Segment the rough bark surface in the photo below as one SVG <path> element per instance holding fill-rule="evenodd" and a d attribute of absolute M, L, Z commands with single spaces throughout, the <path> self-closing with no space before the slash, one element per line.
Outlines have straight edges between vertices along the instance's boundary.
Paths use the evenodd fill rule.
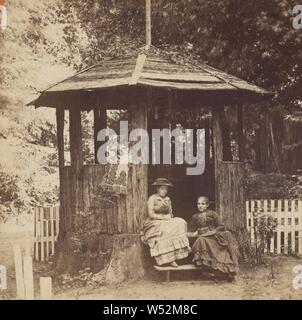
<path fill-rule="evenodd" d="M 95 273 L 102 272 L 102 281 L 109 283 L 119 283 L 128 280 L 137 280 L 143 278 L 153 264 L 148 248 L 141 242 L 140 235 L 131 234 L 117 235 L 79 235 L 71 233 L 66 236 L 64 240 L 58 244 L 58 253 L 55 257 L 55 269 L 58 274 L 66 273 L 75 274 L 79 271 L 88 268 Z"/>

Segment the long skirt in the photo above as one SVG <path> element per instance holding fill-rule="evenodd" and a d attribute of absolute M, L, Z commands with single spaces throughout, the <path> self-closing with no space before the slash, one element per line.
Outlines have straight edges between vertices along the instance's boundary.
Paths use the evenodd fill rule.
<path fill-rule="evenodd" d="M 193 261 L 196 265 L 200 267 L 204 266 L 217 271 L 217 270 L 226 274 L 233 274 L 238 272 L 238 251 L 236 241 L 228 230 L 223 232 L 217 232 L 214 234 L 207 236 L 199 235 L 192 247 L 192 253 L 194 254 Z"/>
<path fill-rule="evenodd" d="M 187 230 L 187 225 L 186 221 L 181 218 L 176 217 L 169 220 L 159 220 L 147 219 L 144 224 L 143 229 L 143 234 L 142 238 L 143 242 L 149 246 L 151 256 L 155 258 L 157 265 L 161 265 L 173 262 L 173 261 L 185 258 L 188 256 L 190 247 L 189 246 L 189 242 L 186 234 Z"/>

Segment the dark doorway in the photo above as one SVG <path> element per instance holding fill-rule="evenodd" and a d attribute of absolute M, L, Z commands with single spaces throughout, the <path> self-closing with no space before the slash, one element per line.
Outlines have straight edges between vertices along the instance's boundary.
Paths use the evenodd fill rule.
<path fill-rule="evenodd" d="M 168 110 L 161 110 L 155 115 L 149 116 L 149 131 L 151 136 L 151 129 L 158 129 L 169 128 L 172 130 L 180 125 L 182 129 L 194 129 L 195 133 L 199 129 L 205 129 L 205 171 L 200 175 L 187 175 L 188 164 L 175 164 L 174 150 L 175 150 L 172 139 L 172 163 L 169 165 L 159 164 L 155 165 L 149 164 L 148 169 L 149 195 L 153 194 L 155 190 L 151 183 L 157 178 L 162 177 L 167 178 L 172 182 L 174 186 L 170 191 L 169 195 L 172 201 L 173 211 L 174 216 L 178 216 L 183 218 L 188 221 L 190 220 L 192 215 L 196 212 L 196 204 L 198 196 L 203 195 L 209 197 L 213 209 L 215 197 L 215 184 L 212 145 L 212 138 L 209 115 L 206 110 L 192 112 L 182 111 L 182 117 L 177 117 L 177 112 L 174 112 L 174 118 Z M 196 135 L 193 135 L 195 140 Z"/>

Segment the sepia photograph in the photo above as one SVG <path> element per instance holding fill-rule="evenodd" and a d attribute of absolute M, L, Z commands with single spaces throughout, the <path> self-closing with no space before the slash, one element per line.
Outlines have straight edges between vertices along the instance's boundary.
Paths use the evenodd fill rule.
<path fill-rule="evenodd" d="M 135 318 L 144 315 L 184 315 L 191 317 L 200 315 L 198 300 L 302 300 L 302 0 L 180 0 L 0 0 L 0 300 L 85 300 L 104 301 L 98 311 L 102 318 L 123 317 Z M 144 306 L 134 305 L 135 301 L 146 301 Z"/>

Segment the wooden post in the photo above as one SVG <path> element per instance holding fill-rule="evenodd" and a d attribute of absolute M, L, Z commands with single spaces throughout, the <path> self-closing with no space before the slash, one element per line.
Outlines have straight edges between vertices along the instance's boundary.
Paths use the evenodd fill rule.
<path fill-rule="evenodd" d="M 31 238 L 30 234 L 27 234 L 25 244 L 25 256 L 29 256 L 33 255 L 31 253 Z"/>
<path fill-rule="evenodd" d="M 36 262 L 38 259 L 38 241 L 37 224 L 37 208 L 34 208 L 34 255 Z"/>
<path fill-rule="evenodd" d="M 282 212 L 282 200 L 278 200 L 277 218 L 278 222 L 277 229 L 277 254 L 281 254 L 281 232 L 283 228 L 282 224 L 281 226 Z"/>
<path fill-rule="evenodd" d="M 19 245 L 14 245 L 13 248 L 14 253 L 15 273 L 16 282 L 17 296 L 18 299 L 24 299 L 25 295 L 24 283 L 23 270 L 22 260 L 21 249 Z"/>
<path fill-rule="evenodd" d="M 25 257 L 23 258 L 24 272 L 24 277 L 25 295 L 25 299 L 28 300 L 33 300 L 34 298 L 34 290 L 33 275 L 32 258 L 30 257 Z"/>
<path fill-rule="evenodd" d="M 69 231 L 74 231 L 74 223 L 75 217 L 81 208 L 80 207 L 80 178 L 82 170 L 83 164 L 82 136 L 81 119 L 81 113 L 80 109 L 76 108 L 69 108 L 70 120 L 70 146 L 71 168 L 71 175 L 70 180 L 72 191 L 71 207 L 72 215 L 71 217 L 67 217 L 67 225 L 66 229 Z"/>
<path fill-rule="evenodd" d="M 212 108 L 212 120 L 213 136 L 213 140 L 214 162 L 215 184 L 215 206 L 217 211 L 219 211 L 219 200 L 220 202 L 219 195 L 218 184 L 220 163 L 222 162 L 223 158 L 223 148 L 222 127 L 223 116 L 222 118 L 223 109 L 220 109 Z"/>
<path fill-rule="evenodd" d="M 151 0 L 146 0 L 146 48 L 149 49 L 151 45 L 152 42 L 151 37 Z"/>
<path fill-rule="evenodd" d="M 52 298 L 52 279 L 49 277 L 41 277 L 40 280 L 40 299 L 43 300 L 51 300 Z"/>
<path fill-rule="evenodd" d="M 41 230 L 41 224 L 40 222 L 42 218 L 41 216 L 43 212 L 42 213 L 42 208 L 38 207 L 39 208 L 35 208 L 35 249 L 34 247 L 35 255 L 35 260 L 38 261 L 42 258 L 41 257 L 39 253 L 41 250 L 42 237 Z"/>
<path fill-rule="evenodd" d="M 100 146 L 101 146 L 102 142 L 98 141 L 97 140 L 97 135 L 99 131 L 106 128 L 107 124 L 106 112 L 106 108 L 101 107 L 103 108 L 96 107 L 95 109 L 94 107 L 94 149 L 95 159 L 95 163 L 98 164 L 97 155 L 97 151 Z"/>
<path fill-rule="evenodd" d="M 213 133 L 214 155 L 215 177 L 215 193 L 216 209 L 221 216 L 228 230 L 233 231 L 237 239 L 241 253 L 244 258 L 247 258 L 250 251 L 249 244 L 249 237 L 246 226 L 245 194 L 244 185 L 245 178 L 244 171 L 244 164 L 240 162 L 224 161 L 223 154 L 223 110 L 212 108 L 213 122 Z"/>
<path fill-rule="evenodd" d="M 58 108 L 56 110 L 57 134 L 57 140 L 58 150 L 59 168 L 65 167 L 64 166 L 65 162 L 64 153 L 64 109 Z"/>
<path fill-rule="evenodd" d="M 209 120 L 207 117 L 204 122 L 205 136 L 205 170 L 204 174 L 200 176 L 199 183 L 203 182 L 202 183 L 202 184 L 205 188 L 204 187 L 203 192 L 207 194 L 211 199 L 212 195 L 212 179 L 210 178 L 211 174 L 210 150 L 211 146 L 210 131 L 210 125 Z M 206 184 L 204 182 L 205 180 Z"/>
<path fill-rule="evenodd" d="M 5 266 L 1 265 L 0 266 L 0 290 L 7 290 L 7 271 Z"/>
<path fill-rule="evenodd" d="M 64 140 L 64 119 L 65 113 L 64 109 L 58 108 L 56 110 L 57 133 L 58 158 L 59 160 L 59 169 L 60 199 L 60 214 L 61 224 L 60 237 L 63 238 L 65 234 L 66 230 L 65 214 L 64 205 L 63 207 L 64 202 L 63 200 L 64 196 L 63 192 L 64 188 L 63 186 L 64 180 L 62 175 L 62 171 L 64 167 L 65 163 L 65 159 Z"/>
<path fill-rule="evenodd" d="M 166 273 L 166 282 L 170 282 L 171 278 L 171 272 L 169 269 Z"/>
<path fill-rule="evenodd" d="M 139 234 L 141 230 L 142 224 L 146 217 L 146 205 L 148 197 L 148 164 L 133 164 L 129 163 L 128 179 L 127 186 L 127 197 L 126 201 L 127 209 L 127 227 L 128 233 L 132 233 Z M 133 130 L 138 128 L 147 130 L 147 109 L 145 105 L 141 106 L 132 106 L 129 110 L 129 131 Z"/>
<path fill-rule="evenodd" d="M 55 215 L 53 216 L 55 217 L 54 222 L 55 233 L 54 231 L 55 238 L 55 241 L 59 240 L 58 239 L 58 235 L 60 228 L 60 211 L 59 213 L 60 207 L 55 207 L 54 210 Z"/>
<path fill-rule="evenodd" d="M 208 175 L 210 160 L 210 127 L 209 120 L 210 119 L 206 118 L 204 124 L 205 122 L 205 156 L 206 172 Z"/>
<path fill-rule="evenodd" d="M 238 141 L 239 145 L 239 161 L 243 162 L 245 157 L 245 133 L 244 122 L 243 107 L 242 105 L 238 105 L 237 107 L 238 117 L 238 135 L 239 137 Z"/>
<path fill-rule="evenodd" d="M 46 261 L 48 261 L 49 257 L 49 218 L 50 208 L 46 208 L 47 210 L 47 216 L 45 220 L 45 233 L 46 249 Z"/>
<path fill-rule="evenodd" d="M 57 208 L 51 207 L 50 210 L 50 227 L 51 243 L 51 254 L 53 255 L 55 251 L 55 230 L 54 226 L 55 222 L 54 217 L 54 213 L 56 209 Z"/>
<path fill-rule="evenodd" d="M 299 217 L 298 222 L 298 255 L 301 256 L 302 254 L 302 217 L 301 219 L 302 211 L 302 202 L 300 199 L 298 202 L 298 213 Z"/>
<path fill-rule="evenodd" d="M 75 169 L 79 169 L 82 167 L 83 163 L 82 139 L 81 117 L 81 113 L 80 109 L 76 108 L 71 108 L 69 109 L 70 119 L 70 150 L 71 166 L 75 168 Z"/>
<path fill-rule="evenodd" d="M 289 251 L 288 248 L 288 234 L 289 230 L 288 225 L 288 212 L 289 208 L 288 204 L 288 200 L 284 200 L 284 209 L 283 213 L 284 219 L 284 246 L 283 251 L 285 255 L 287 255 Z"/>
<path fill-rule="evenodd" d="M 40 210 L 40 231 L 41 239 L 40 237 L 41 243 L 41 257 L 40 261 L 43 262 L 44 262 L 45 256 L 45 251 L 44 242 L 45 236 L 44 219 L 45 215 L 44 208 L 41 207 Z"/>

